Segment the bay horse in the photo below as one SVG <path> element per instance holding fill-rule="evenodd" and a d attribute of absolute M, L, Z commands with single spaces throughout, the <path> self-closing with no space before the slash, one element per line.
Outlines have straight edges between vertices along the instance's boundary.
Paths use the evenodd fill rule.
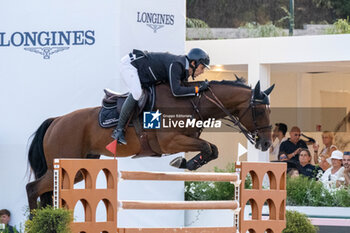
<path fill-rule="evenodd" d="M 92 107 L 78 110 L 65 115 L 45 120 L 35 133 L 29 149 L 28 158 L 29 162 L 36 179 L 26 185 L 27 194 L 30 210 L 37 208 L 37 200 L 40 195 L 41 206 L 52 205 L 53 177 L 53 159 L 58 158 L 97 158 L 101 155 L 114 156 L 114 154 L 107 150 L 105 146 L 113 141 L 111 135 L 113 128 L 103 128 L 99 126 L 98 115 L 101 107 Z M 254 89 L 244 84 L 239 78 L 236 81 L 210 81 L 210 89 L 195 97 L 173 97 L 169 85 L 161 84 L 156 86 L 156 99 L 154 109 L 158 109 L 163 114 L 169 113 L 169 105 L 181 110 L 182 114 L 194 114 L 196 119 L 206 120 L 210 118 L 220 119 L 226 117 L 235 124 L 258 149 L 265 151 L 271 146 L 271 128 L 269 116 L 270 112 L 268 95 L 272 92 L 274 85 L 262 92 L 258 81 Z M 207 162 L 218 157 L 218 150 L 216 146 L 200 138 L 200 129 L 175 128 L 167 131 L 155 130 L 148 132 L 148 141 L 152 150 L 158 154 L 172 154 L 182 152 L 199 151 L 201 156 L 206 157 Z M 139 138 L 134 127 L 127 127 L 126 134 L 127 145 L 118 145 L 116 156 L 120 158 L 140 153 L 141 146 Z"/>

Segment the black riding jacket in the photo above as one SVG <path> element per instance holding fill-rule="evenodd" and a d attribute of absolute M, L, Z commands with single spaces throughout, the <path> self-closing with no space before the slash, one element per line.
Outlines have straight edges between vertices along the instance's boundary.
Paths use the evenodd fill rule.
<path fill-rule="evenodd" d="M 162 82 L 169 82 L 172 93 L 175 97 L 192 96 L 196 95 L 196 90 L 194 86 L 184 86 L 183 83 L 187 81 L 189 76 L 189 63 L 186 56 L 181 56 L 175 55 L 168 53 L 154 52 L 150 52 L 135 50 L 132 51 L 134 52 L 129 54 L 132 60 L 131 64 L 137 68 L 141 84 L 144 87 L 150 86 Z"/>

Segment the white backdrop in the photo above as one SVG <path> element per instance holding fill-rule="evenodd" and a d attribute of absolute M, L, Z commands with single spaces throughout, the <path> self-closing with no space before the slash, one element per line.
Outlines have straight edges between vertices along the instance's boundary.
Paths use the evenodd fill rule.
<path fill-rule="evenodd" d="M 13 215 L 11 223 L 17 225 L 24 220 L 24 214 L 27 204 L 25 185 L 28 181 L 27 148 L 28 138 L 46 118 L 62 115 L 77 109 L 99 105 L 103 96 L 103 88 L 107 87 L 119 91 L 123 91 L 123 85 L 119 80 L 118 65 L 119 59 L 134 48 L 145 49 L 151 51 L 168 51 L 179 54 L 184 53 L 185 31 L 185 0 L 107 0 L 103 1 L 83 0 L 72 1 L 64 0 L 59 2 L 39 0 L 33 1 L 1 1 L 0 16 L 0 95 L 1 118 L 0 123 L 0 209 L 5 208 L 9 209 Z M 153 191 L 149 196 L 141 195 L 147 198 L 157 200 L 165 196 L 166 200 L 181 200 L 183 196 L 183 183 L 169 183 L 153 189 L 152 184 L 136 185 L 131 184 L 129 191 L 121 191 L 120 198 L 126 197 L 133 193 L 140 193 L 140 188 Z M 158 170 L 170 169 L 168 163 L 171 157 L 163 159 L 152 159 L 138 160 L 122 159 L 121 169 Z M 183 224 L 183 212 L 178 211 L 166 212 L 161 223 L 170 226 Z M 138 218 L 152 226 L 157 226 L 153 214 L 133 217 L 133 225 Z M 129 225 L 127 215 L 121 214 L 120 224 Z"/>

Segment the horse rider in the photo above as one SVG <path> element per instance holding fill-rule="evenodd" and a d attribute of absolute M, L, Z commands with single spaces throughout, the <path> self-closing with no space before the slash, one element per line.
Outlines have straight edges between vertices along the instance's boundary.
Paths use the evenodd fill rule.
<path fill-rule="evenodd" d="M 210 59 L 208 54 L 203 50 L 199 48 L 192 48 L 187 55 L 176 55 L 165 52 L 152 52 L 142 51 L 134 49 L 133 52 L 125 56 L 121 60 L 121 76 L 125 83 L 130 93 L 122 107 L 118 124 L 116 128 L 112 133 L 112 137 L 117 140 L 119 144 L 127 144 L 124 134 L 124 128 L 136 105 L 142 94 L 142 87 L 148 87 L 163 82 L 168 82 L 173 95 L 177 97 L 194 96 L 203 91 L 209 88 L 209 83 L 206 81 L 201 83 L 197 86 L 185 86 L 184 84 L 191 75 L 193 79 L 203 73 L 205 68 L 209 68 Z"/>

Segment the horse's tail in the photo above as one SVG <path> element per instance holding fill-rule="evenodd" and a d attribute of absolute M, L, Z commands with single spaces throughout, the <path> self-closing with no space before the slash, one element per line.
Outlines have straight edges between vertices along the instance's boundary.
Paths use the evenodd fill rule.
<path fill-rule="evenodd" d="M 35 133 L 29 149 L 28 158 L 29 163 L 35 175 L 36 180 L 37 179 L 44 175 L 47 170 L 47 166 L 43 148 L 43 142 L 44 136 L 48 128 L 51 124 L 55 118 L 49 118 L 42 123 Z"/>

